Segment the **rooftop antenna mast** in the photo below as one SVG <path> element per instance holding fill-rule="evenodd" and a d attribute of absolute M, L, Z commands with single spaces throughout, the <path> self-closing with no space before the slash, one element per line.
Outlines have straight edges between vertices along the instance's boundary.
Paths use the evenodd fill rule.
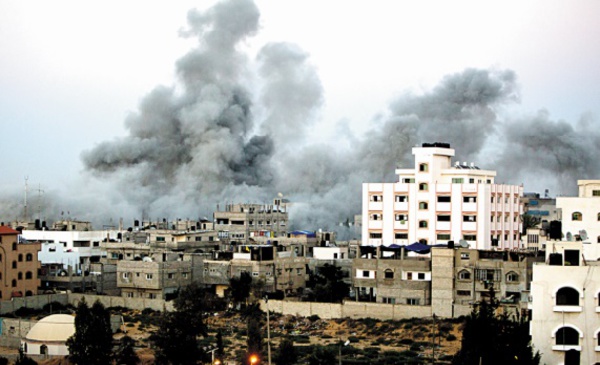
<path fill-rule="evenodd" d="M 28 185 L 28 176 L 25 176 L 24 180 L 25 180 L 24 200 L 24 221 L 27 222 L 28 222 L 28 210 L 27 203 Z"/>
<path fill-rule="evenodd" d="M 38 193 L 38 220 L 42 221 L 41 220 L 41 213 L 42 199 L 42 195 L 44 192 L 45 191 L 41 189 L 41 184 L 39 184 L 38 187 L 37 191 Z"/>

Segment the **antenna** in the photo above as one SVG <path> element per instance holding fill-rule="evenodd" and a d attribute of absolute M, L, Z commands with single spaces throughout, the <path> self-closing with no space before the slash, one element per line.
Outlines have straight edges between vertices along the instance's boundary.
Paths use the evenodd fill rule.
<path fill-rule="evenodd" d="M 28 184 L 28 176 L 25 176 L 24 180 L 25 180 L 24 202 L 24 221 L 27 222 L 28 220 L 28 213 L 27 202 Z"/>
<path fill-rule="evenodd" d="M 44 192 L 45 191 L 41 189 L 41 184 L 39 184 L 38 187 L 37 191 L 38 193 L 38 220 L 42 221 L 41 220 L 41 200 L 42 200 L 41 196 Z"/>

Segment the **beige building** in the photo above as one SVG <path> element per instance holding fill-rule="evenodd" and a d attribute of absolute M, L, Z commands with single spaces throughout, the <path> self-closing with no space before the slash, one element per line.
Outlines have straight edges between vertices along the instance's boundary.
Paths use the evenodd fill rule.
<path fill-rule="evenodd" d="M 26 355 L 56 355 L 65 356 L 70 354 L 66 345 L 68 338 L 75 334 L 74 316 L 65 314 L 55 314 L 46 317 L 37 322 L 30 330 L 21 342 L 22 347 Z"/>
<path fill-rule="evenodd" d="M 264 237 L 273 238 L 278 237 L 288 231 L 288 216 L 286 203 L 280 199 L 275 199 L 272 204 L 267 205 L 257 204 L 226 204 L 224 212 L 218 209 L 213 213 L 214 219 L 214 229 L 219 231 L 219 238 L 234 243 L 248 243 L 249 239 L 253 237 Z"/>
<path fill-rule="evenodd" d="M 18 297 L 36 295 L 41 284 L 38 275 L 40 264 L 37 256 L 41 246 L 40 243 L 22 243 L 20 232 L 12 229 L 6 226 L 0 226 L 0 300 L 7 300 L 13 297 Z"/>

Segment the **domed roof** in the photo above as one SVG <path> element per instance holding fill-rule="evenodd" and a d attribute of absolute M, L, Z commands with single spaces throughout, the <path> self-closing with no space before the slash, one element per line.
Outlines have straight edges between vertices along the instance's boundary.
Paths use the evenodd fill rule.
<path fill-rule="evenodd" d="M 63 314 L 54 314 L 46 317 L 37 322 L 30 330 L 27 334 L 25 338 L 27 340 L 45 342 L 64 342 L 75 333 L 74 316 Z"/>

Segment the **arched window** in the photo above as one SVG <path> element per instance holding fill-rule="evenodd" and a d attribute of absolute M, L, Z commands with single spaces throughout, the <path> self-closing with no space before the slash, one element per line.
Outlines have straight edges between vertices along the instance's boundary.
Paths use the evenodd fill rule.
<path fill-rule="evenodd" d="M 40 355 L 46 355 L 48 351 L 48 347 L 44 344 L 40 346 Z"/>
<path fill-rule="evenodd" d="M 426 183 L 420 183 L 419 186 L 419 190 L 422 191 L 428 191 L 428 184 Z"/>
<path fill-rule="evenodd" d="M 27 253 L 29 254 L 26 254 L 26 261 L 32 261 L 33 259 L 33 255 L 31 253 Z"/>
<path fill-rule="evenodd" d="M 24 255 L 20 254 L 18 256 L 18 261 L 21 262 L 23 261 L 23 256 Z"/>
<path fill-rule="evenodd" d="M 28 279 L 32 279 L 33 276 L 31 271 L 27 271 L 25 275 L 25 278 Z"/>
<path fill-rule="evenodd" d="M 12 286 L 13 288 L 17 286 L 17 280 L 15 279 L 13 279 L 11 285 L 12 283 Z"/>
<path fill-rule="evenodd" d="M 471 278 L 471 273 L 467 270 L 461 270 L 458 274 L 458 279 L 461 280 L 470 280 Z"/>
<path fill-rule="evenodd" d="M 556 331 L 555 337 L 556 341 L 555 342 L 556 345 L 572 345 L 576 346 L 579 345 L 579 334 L 577 330 L 573 328 L 569 327 L 562 327 Z"/>
<path fill-rule="evenodd" d="M 428 170 L 428 165 L 426 163 L 423 163 L 419 164 L 419 171 L 422 172 L 427 172 Z"/>
<path fill-rule="evenodd" d="M 516 272 L 510 271 L 506 276 L 506 281 L 509 282 L 518 282 L 519 280 L 519 276 Z"/>
<path fill-rule="evenodd" d="M 33 295 L 32 291 L 28 290 L 27 292 L 26 290 L 25 296 L 33 296 Z"/>
<path fill-rule="evenodd" d="M 420 221 L 419 222 L 419 228 L 427 228 L 428 226 L 428 222 L 424 220 Z"/>
<path fill-rule="evenodd" d="M 558 290 L 556 294 L 556 306 L 564 305 L 579 306 L 579 293 L 576 289 L 569 287 L 563 287 Z"/>
<path fill-rule="evenodd" d="M 582 221 L 582 213 L 580 212 L 573 212 L 572 215 L 572 221 Z"/>
<path fill-rule="evenodd" d="M 384 272 L 384 278 L 387 279 L 393 279 L 394 277 L 394 272 L 390 269 L 386 269 Z"/>
<path fill-rule="evenodd" d="M 17 244 L 15 241 L 12 245 L 12 250 L 15 251 L 17 250 Z"/>
<path fill-rule="evenodd" d="M 17 268 L 17 261 L 13 261 L 12 264 L 12 268 L 15 269 Z"/>
<path fill-rule="evenodd" d="M 22 272 L 18 272 L 18 280 L 22 280 L 23 279 L 23 275 Z"/>
<path fill-rule="evenodd" d="M 428 208 L 428 203 L 426 202 L 420 202 L 419 205 L 419 209 L 422 210 L 427 210 Z"/>

